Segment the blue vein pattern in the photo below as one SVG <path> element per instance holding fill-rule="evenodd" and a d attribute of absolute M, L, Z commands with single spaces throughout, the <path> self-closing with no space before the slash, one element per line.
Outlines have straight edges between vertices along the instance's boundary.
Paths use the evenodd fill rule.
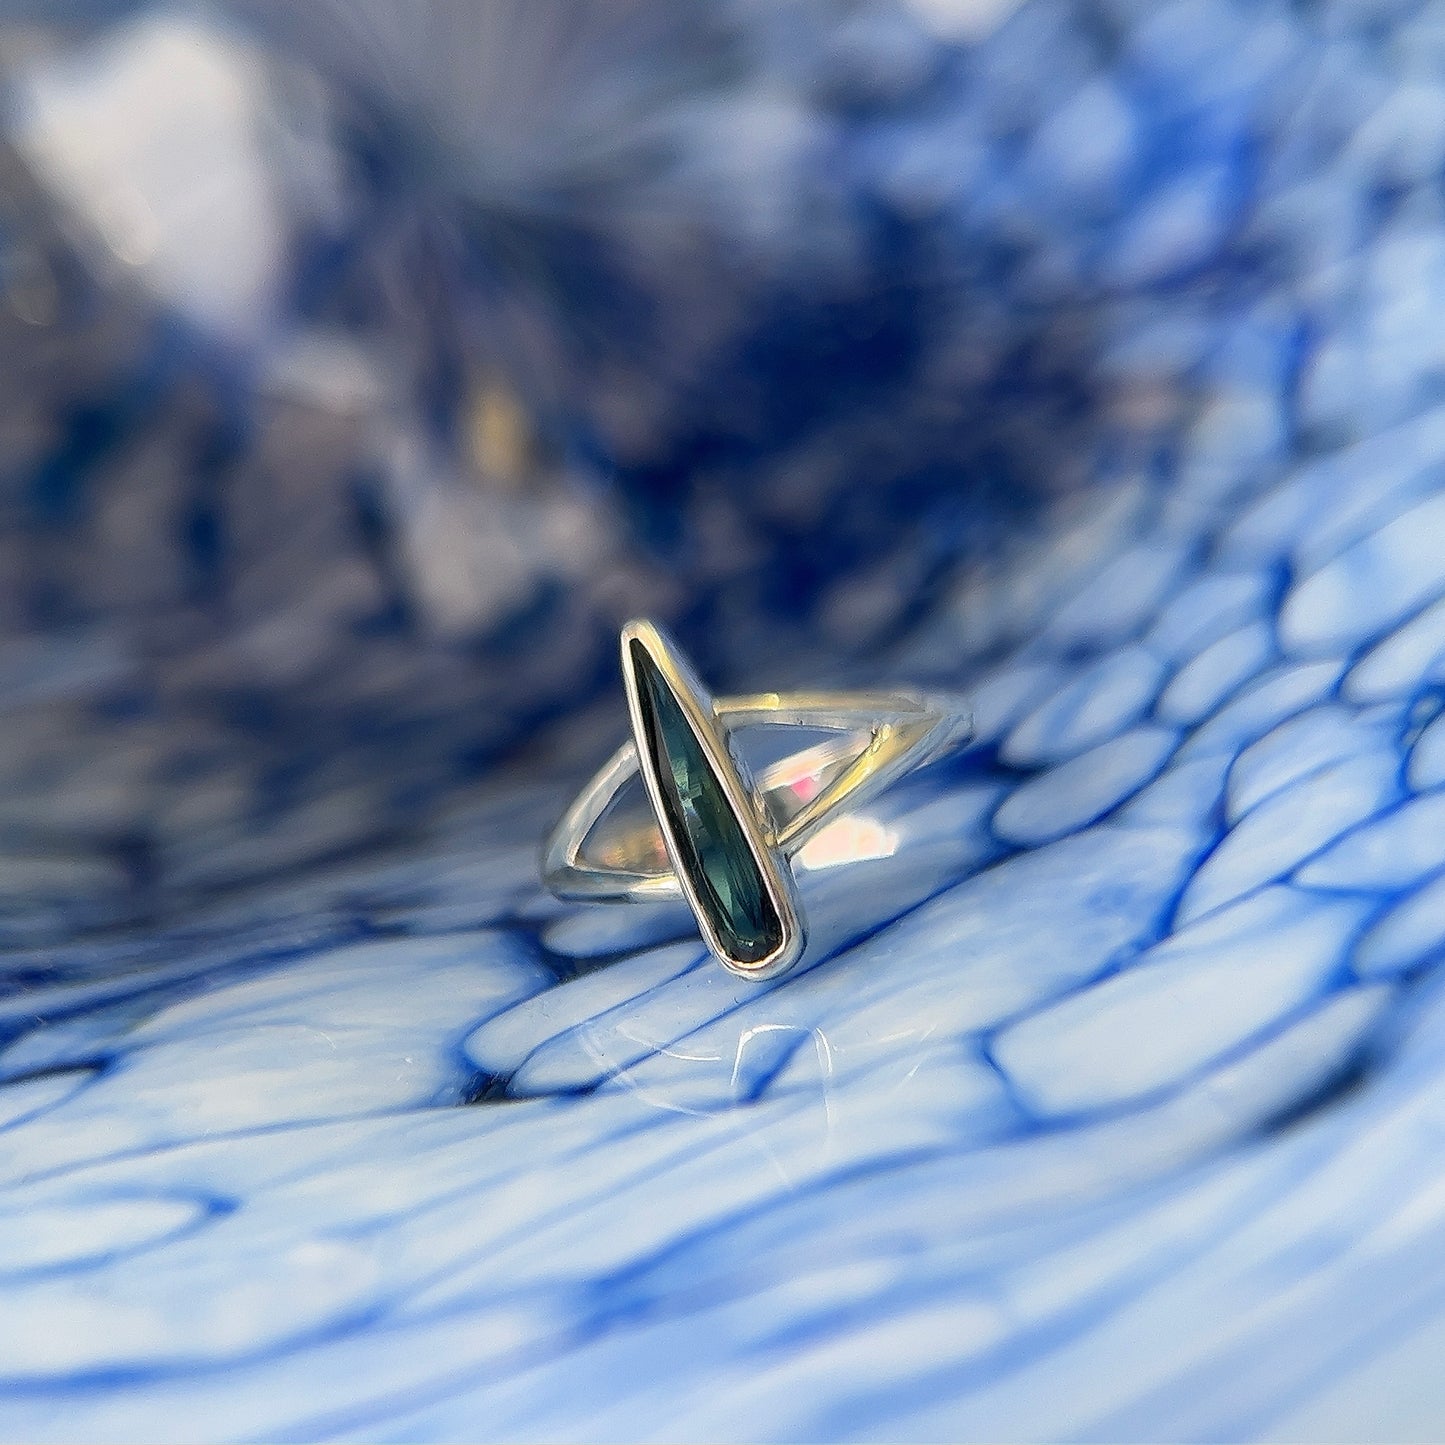
<path fill-rule="evenodd" d="M 250 46 L 295 46 L 325 77 L 341 180 L 284 194 L 293 243 L 259 304 L 199 317 L 174 273 L 100 267 L 40 141 L 79 64 L 121 75 L 169 34 L 142 15 L 57 52 L 14 49 L 4 195 L 0 848 L 0 1434 L 9 1439 L 1431 1439 L 1445 1413 L 1445 505 L 1445 16 L 1430 4 L 1033 1 L 1020 7 L 718 6 L 718 36 L 627 5 L 559 52 L 555 6 L 419 7 L 379 51 L 360 42 L 405 7 L 234 7 Z M 892 855 L 801 877 L 816 955 L 784 981 L 747 985 L 709 962 L 680 911 L 562 906 L 538 887 L 537 842 L 622 726 L 613 627 L 639 600 L 670 616 L 720 685 L 912 681 L 967 689 L 979 732 L 968 753 L 898 787 L 878 812 Z M 468 377 L 498 335 L 542 456 L 530 495 L 457 484 Z"/>

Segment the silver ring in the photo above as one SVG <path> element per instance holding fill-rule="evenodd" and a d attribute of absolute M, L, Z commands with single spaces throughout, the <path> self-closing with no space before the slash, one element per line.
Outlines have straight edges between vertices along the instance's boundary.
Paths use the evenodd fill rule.
<path fill-rule="evenodd" d="M 755 980 L 776 977 L 797 963 L 808 941 L 791 860 L 828 829 L 901 776 L 968 740 L 972 719 L 952 695 L 915 692 L 770 693 L 713 699 L 673 641 L 653 623 L 640 620 L 627 623 L 621 634 L 622 670 L 633 734 L 585 787 L 552 832 L 543 854 L 543 881 L 558 898 L 614 902 L 653 902 L 685 898 L 711 951 L 731 972 Z M 751 725 L 791 726 L 841 735 L 799 750 L 752 774 L 733 747 L 733 733 Z M 640 770 L 652 816 L 630 823 L 609 815 L 624 785 Z"/>

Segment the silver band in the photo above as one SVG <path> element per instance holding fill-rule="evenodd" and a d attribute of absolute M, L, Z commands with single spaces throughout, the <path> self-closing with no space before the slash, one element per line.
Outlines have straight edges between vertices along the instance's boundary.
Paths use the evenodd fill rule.
<path fill-rule="evenodd" d="M 669 639 L 651 624 L 636 621 L 623 630 L 624 669 L 634 733 L 587 784 L 554 829 L 543 851 L 542 870 L 546 886 L 560 898 L 613 902 L 689 901 L 710 946 L 725 965 L 748 977 L 770 977 L 795 963 L 805 940 L 792 879 L 792 859 L 834 821 L 857 810 L 893 782 L 965 742 L 972 734 L 970 714 L 954 695 L 912 691 L 767 693 L 711 699 Z M 788 938 L 762 965 L 739 962 L 719 940 L 695 877 L 696 854 L 678 846 L 676 817 L 669 819 L 662 790 L 671 785 L 648 747 L 630 648 L 642 647 L 675 694 L 696 739 L 706 744 L 706 759 L 783 903 Z M 729 733 L 752 726 L 792 726 L 839 735 L 799 750 L 749 777 L 727 741 Z M 630 821 L 606 817 L 622 787 L 641 770 L 653 814 Z M 650 766 L 639 766 L 639 748 Z"/>
<path fill-rule="evenodd" d="M 760 694 L 714 700 L 715 713 L 731 728 L 768 724 L 843 731 L 851 736 L 867 728 L 873 734 L 861 750 L 847 737 L 806 748 L 756 773 L 755 785 L 763 809 L 772 823 L 772 841 L 788 858 L 796 854 L 846 806 L 855 811 L 900 777 L 968 739 L 972 721 L 949 694 L 851 693 Z M 548 888 L 558 898 L 604 902 L 657 902 L 683 898 L 681 883 L 667 862 L 661 831 L 655 820 L 598 840 L 591 863 L 582 856 L 582 845 L 622 787 L 638 773 L 637 745 L 628 739 L 586 785 L 550 835 L 543 854 L 543 877 Z M 882 718 L 916 718 L 919 724 L 932 724 L 928 735 L 881 758 L 874 723 Z M 829 786 L 855 759 L 863 762 L 861 774 L 837 797 Z M 795 783 L 818 784 L 809 801 L 800 801 Z M 628 866 L 652 859 L 654 867 Z"/>

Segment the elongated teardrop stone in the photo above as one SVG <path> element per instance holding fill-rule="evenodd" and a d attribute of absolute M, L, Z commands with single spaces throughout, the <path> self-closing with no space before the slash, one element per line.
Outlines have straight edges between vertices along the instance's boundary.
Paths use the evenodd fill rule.
<path fill-rule="evenodd" d="M 743 964 L 756 964 L 775 952 L 783 942 L 783 925 L 748 844 L 706 754 L 669 685 L 640 641 L 631 641 L 631 655 L 647 747 L 655 765 L 666 816 L 697 894 L 728 956 Z"/>

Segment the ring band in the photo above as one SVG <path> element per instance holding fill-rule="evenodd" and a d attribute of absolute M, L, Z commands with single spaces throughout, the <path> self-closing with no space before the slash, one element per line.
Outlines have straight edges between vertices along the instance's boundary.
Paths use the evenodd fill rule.
<path fill-rule="evenodd" d="M 712 953 L 732 972 L 753 979 L 772 978 L 792 967 L 803 953 L 807 937 L 790 861 L 843 812 L 851 812 L 902 776 L 967 740 L 972 731 L 969 715 L 952 695 L 916 692 L 767 693 L 714 700 L 671 639 L 650 621 L 632 621 L 621 630 L 622 667 L 633 736 L 601 768 L 560 820 L 545 846 L 542 867 L 545 884 L 559 898 L 614 902 L 686 900 Z M 751 725 L 789 726 L 841 735 L 802 749 L 753 774 L 736 753 L 730 735 Z M 623 786 L 640 771 L 652 818 L 628 824 L 609 816 Z"/>

